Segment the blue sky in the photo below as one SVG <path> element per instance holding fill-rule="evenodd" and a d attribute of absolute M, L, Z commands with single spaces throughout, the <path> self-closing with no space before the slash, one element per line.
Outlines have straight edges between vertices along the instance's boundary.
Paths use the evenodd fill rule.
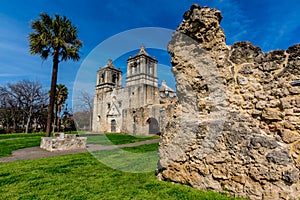
<path fill-rule="evenodd" d="M 41 12 L 45 12 L 51 15 L 57 14 L 67 16 L 78 28 L 80 38 L 84 45 L 80 52 L 81 60 L 77 62 L 60 63 L 58 83 L 65 84 L 72 93 L 74 82 L 82 75 L 78 74 L 84 62 L 95 48 L 114 36 L 129 30 L 146 27 L 158 27 L 174 31 L 182 20 L 182 15 L 193 3 L 197 3 L 201 6 L 207 5 L 222 10 L 223 18 L 221 25 L 227 37 L 227 44 L 231 45 L 237 41 L 249 41 L 260 47 L 265 51 L 280 49 L 286 49 L 293 44 L 300 43 L 300 6 L 298 0 L 248 0 L 206 0 L 196 1 L 186 0 L 182 1 L 166 0 L 96 0 L 13 0 L 0 0 L 0 85 L 24 79 L 39 80 L 47 89 L 50 83 L 52 63 L 50 58 L 48 61 L 42 61 L 39 56 L 30 55 L 29 51 L 27 35 L 32 32 L 30 22 L 38 17 Z M 162 65 L 168 66 L 169 57 L 166 52 L 150 50 Z M 90 63 L 95 69 L 103 65 L 110 56 L 105 52 L 100 52 L 102 56 Z M 126 66 L 119 61 L 125 58 L 115 59 L 115 66 L 122 69 Z M 135 42 L 141 45 L 145 44 L 152 46 L 149 42 L 144 42 L 141 38 Z M 95 83 L 96 76 L 89 75 L 84 77 Z M 112 48 L 122 48 L 122 42 Z M 152 39 L 158 41 L 157 36 Z M 129 51 L 134 53 L 134 48 Z M 140 48 L 136 44 L 136 49 Z"/>

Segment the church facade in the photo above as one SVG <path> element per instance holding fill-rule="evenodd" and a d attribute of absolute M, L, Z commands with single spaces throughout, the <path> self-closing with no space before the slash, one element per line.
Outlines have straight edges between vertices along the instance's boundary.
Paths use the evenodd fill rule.
<path fill-rule="evenodd" d="M 146 51 L 144 47 L 141 47 L 139 53 L 127 60 L 127 69 L 126 84 L 124 88 L 122 85 L 122 71 L 114 66 L 111 60 L 108 60 L 108 63 L 97 71 L 97 77 L 96 90 L 94 98 L 93 125 L 93 132 L 124 133 L 138 135 L 158 134 L 161 130 L 161 124 L 163 123 L 164 107 L 168 104 L 176 101 L 176 93 L 163 81 L 160 87 L 158 87 L 158 81 L 157 70 L 158 64 L 157 60 L 149 55 Z"/>

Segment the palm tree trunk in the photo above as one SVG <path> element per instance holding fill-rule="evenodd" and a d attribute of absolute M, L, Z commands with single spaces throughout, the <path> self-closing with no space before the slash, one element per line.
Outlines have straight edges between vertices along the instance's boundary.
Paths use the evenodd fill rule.
<path fill-rule="evenodd" d="M 55 102 L 54 105 L 54 119 L 52 125 L 53 125 L 52 129 L 53 131 L 52 132 L 54 133 L 56 129 L 57 131 L 57 120 L 58 106 L 57 102 Z M 55 101 L 57 101 L 56 98 Z M 56 94 L 55 95 L 56 97 Z"/>
<path fill-rule="evenodd" d="M 58 57 L 58 51 L 56 50 L 54 50 L 53 62 L 52 77 L 51 83 L 50 96 L 50 100 L 48 108 L 47 122 L 46 133 L 46 137 L 50 137 L 51 131 L 51 127 L 53 118 L 54 104 L 55 100 L 56 86 L 57 81 L 58 67 L 59 60 Z"/>
<path fill-rule="evenodd" d="M 59 105 L 57 109 L 58 109 L 57 122 L 57 131 L 60 132 L 60 116 L 61 110 L 61 106 Z"/>

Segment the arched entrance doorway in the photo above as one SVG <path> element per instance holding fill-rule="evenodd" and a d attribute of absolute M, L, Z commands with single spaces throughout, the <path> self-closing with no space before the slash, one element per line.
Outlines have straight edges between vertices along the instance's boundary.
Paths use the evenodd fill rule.
<path fill-rule="evenodd" d="M 116 121 L 117 120 L 113 119 L 111 121 L 111 132 L 116 132 Z"/>
<path fill-rule="evenodd" d="M 147 121 L 147 122 L 149 125 L 149 129 L 148 133 L 151 134 L 159 134 L 160 132 L 159 124 L 157 120 L 154 118 L 149 118 Z"/>

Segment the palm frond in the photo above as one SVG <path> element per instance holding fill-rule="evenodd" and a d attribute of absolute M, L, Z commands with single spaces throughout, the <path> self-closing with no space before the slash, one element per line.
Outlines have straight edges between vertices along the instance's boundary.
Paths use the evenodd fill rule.
<path fill-rule="evenodd" d="M 33 21 L 31 25 L 34 33 L 29 34 L 30 52 L 32 54 L 39 54 L 43 59 L 47 59 L 50 55 L 54 56 L 55 53 L 58 53 L 59 60 L 65 61 L 70 59 L 73 60 L 79 60 L 80 58 L 79 54 L 79 50 L 82 46 L 82 42 L 78 38 L 77 32 L 77 28 L 73 25 L 71 21 L 64 16 L 55 15 L 52 19 L 47 13 L 40 13 L 40 19 Z"/>

